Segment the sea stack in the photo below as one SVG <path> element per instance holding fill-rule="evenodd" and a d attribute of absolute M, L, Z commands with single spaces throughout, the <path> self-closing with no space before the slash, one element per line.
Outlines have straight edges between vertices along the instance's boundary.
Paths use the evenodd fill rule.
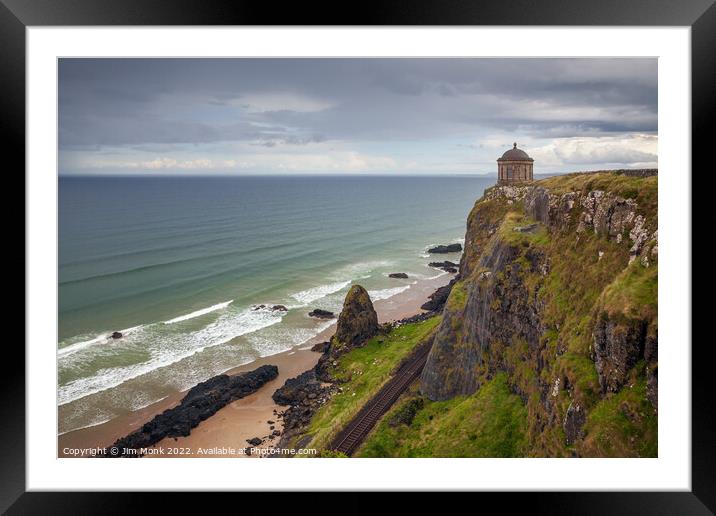
<path fill-rule="evenodd" d="M 359 285 L 353 285 L 347 294 L 337 324 L 337 329 L 331 343 L 330 354 L 333 357 L 340 355 L 354 348 L 361 346 L 368 339 L 377 333 L 378 327 L 378 318 L 369 295 L 365 288 Z"/>

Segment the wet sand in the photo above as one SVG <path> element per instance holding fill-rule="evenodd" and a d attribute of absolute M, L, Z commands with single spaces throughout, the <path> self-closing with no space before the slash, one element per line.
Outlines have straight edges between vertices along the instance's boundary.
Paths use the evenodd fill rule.
<path fill-rule="evenodd" d="M 178 438 L 167 438 L 154 445 L 154 457 L 246 457 L 242 451 L 250 445 L 245 441 L 254 437 L 267 438 L 274 430 L 283 430 L 281 419 L 276 415 L 286 408 L 276 405 L 270 397 L 287 380 L 313 367 L 321 354 L 309 350 L 313 345 L 328 340 L 335 331 L 335 324 L 308 341 L 292 349 L 228 370 L 229 375 L 252 370 L 264 364 L 278 365 L 279 372 L 278 377 L 247 397 L 234 401 L 194 428 L 189 436 Z M 107 447 L 117 439 L 132 432 L 161 412 L 177 405 L 187 392 L 175 393 L 156 403 L 130 414 L 96 426 L 72 431 L 58 437 L 58 457 L 68 457 L 67 448 L 77 448 Z M 375 301 L 374 305 L 380 322 L 386 322 L 411 316 L 422 312 L 420 307 L 437 288 L 448 283 L 453 275 L 445 274 L 437 278 L 419 281 L 409 289 L 388 299 Z M 266 439 L 265 443 L 255 448 L 271 448 L 272 439 Z M 274 421 L 272 426 L 267 421 Z"/>

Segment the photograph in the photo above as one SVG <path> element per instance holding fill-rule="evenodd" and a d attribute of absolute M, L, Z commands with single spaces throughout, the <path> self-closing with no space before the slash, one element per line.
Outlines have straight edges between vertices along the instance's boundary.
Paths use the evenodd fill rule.
<path fill-rule="evenodd" d="M 56 358 L 57 458 L 209 458 L 259 459 L 384 458 L 659 458 L 658 365 L 659 57 L 61 57 L 57 58 L 57 340 L 42 351 Z"/>

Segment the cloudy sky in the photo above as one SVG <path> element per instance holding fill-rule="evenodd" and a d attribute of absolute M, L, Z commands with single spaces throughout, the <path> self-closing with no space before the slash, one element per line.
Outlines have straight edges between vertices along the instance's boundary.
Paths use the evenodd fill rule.
<path fill-rule="evenodd" d="M 60 59 L 59 70 L 59 165 L 61 174 L 228 174 L 495 174 L 497 158 L 515 142 L 535 159 L 535 173 L 657 166 L 657 59 L 581 59 Z"/>

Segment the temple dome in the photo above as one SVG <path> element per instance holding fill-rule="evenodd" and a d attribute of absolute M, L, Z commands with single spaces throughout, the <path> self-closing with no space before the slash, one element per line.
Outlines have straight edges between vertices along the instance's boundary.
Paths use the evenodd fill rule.
<path fill-rule="evenodd" d="M 534 161 L 527 153 L 522 150 L 517 148 L 517 143 L 513 143 L 513 148 L 506 151 L 498 161 Z"/>

